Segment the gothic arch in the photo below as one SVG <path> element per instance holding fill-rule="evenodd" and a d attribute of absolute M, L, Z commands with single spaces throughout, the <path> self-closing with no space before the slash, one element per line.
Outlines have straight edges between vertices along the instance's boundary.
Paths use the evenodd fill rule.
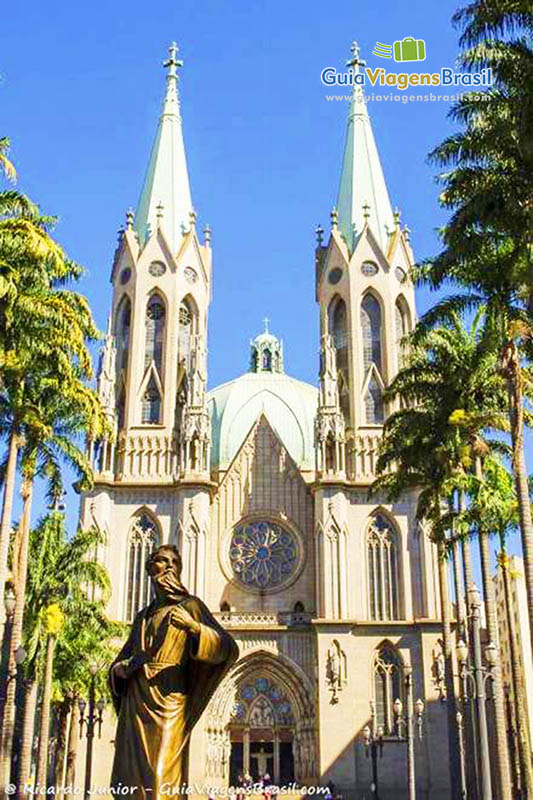
<path fill-rule="evenodd" d="M 372 658 L 372 680 L 371 695 L 375 703 L 376 719 L 377 725 L 382 727 L 385 735 L 393 735 L 397 733 L 396 729 L 394 709 L 394 702 L 398 699 L 404 702 L 404 661 L 398 647 L 392 643 L 389 639 L 385 638 L 375 649 Z"/>
<path fill-rule="evenodd" d="M 379 507 L 372 512 L 367 521 L 365 527 L 366 578 L 367 582 L 368 612 L 369 619 L 385 621 L 401 619 L 403 615 L 403 610 L 401 606 L 401 598 L 403 594 L 401 590 L 401 546 L 402 538 L 395 521 L 385 509 Z"/>
<path fill-rule="evenodd" d="M 125 559 L 124 599 L 123 604 L 124 612 L 123 616 L 126 621 L 132 621 L 138 611 L 148 603 L 151 593 L 151 589 L 145 567 L 147 558 L 154 549 L 162 543 L 161 528 L 154 514 L 144 505 L 137 510 L 130 518 Z"/>
<path fill-rule="evenodd" d="M 373 362 L 380 374 L 384 374 L 385 348 L 384 334 L 385 328 L 385 310 L 382 296 L 373 288 L 369 288 L 364 293 L 361 299 L 359 314 L 359 319 L 361 331 L 363 359 L 370 361 L 364 367 L 365 374 Z M 371 337 L 369 341 L 365 341 L 366 328 Z M 369 301 L 373 301 L 375 305 L 370 305 Z"/>
<path fill-rule="evenodd" d="M 117 304 L 115 313 L 114 326 L 116 353 L 116 370 L 118 375 L 122 370 L 126 371 L 128 366 L 129 356 L 131 341 L 132 303 L 128 292 L 124 292 L 121 296 Z"/>

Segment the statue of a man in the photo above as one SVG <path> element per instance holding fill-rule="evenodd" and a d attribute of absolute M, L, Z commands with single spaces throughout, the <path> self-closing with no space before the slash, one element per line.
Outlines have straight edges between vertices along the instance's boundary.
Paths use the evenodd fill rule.
<path fill-rule="evenodd" d="M 238 657 L 238 648 L 232 637 L 220 626 L 200 599 L 188 593 L 180 581 L 182 564 L 177 547 L 164 544 L 152 553 L 146 566 L 154 587 L 155 599 L 137 614 L 128 639 L 110 669 L 110 685 L 118 717 L 111 785 L 117 791 L 119 786 L 130 787 L 128 797 L 138 800 L 159 800 L 172 792 L 178 798 L 187 779 L 188 744 L 192 730 L 224 675 Z"/>

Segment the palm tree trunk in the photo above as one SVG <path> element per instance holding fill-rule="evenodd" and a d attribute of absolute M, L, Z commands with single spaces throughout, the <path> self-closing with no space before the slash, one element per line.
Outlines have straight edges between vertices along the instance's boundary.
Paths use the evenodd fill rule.
<path fill-rule="evenodd" d="M 61 793 L 60 788 L 63 784 L 63 769 L 65 756 L 67 733 L 68 717 L 70 706 L 69 698 L 65 698 L 61 704 L 59 714 L 58 737 L 58 742 L 56 750 L 55 769 L 54 781 L 56 789 L 56 796 Z"/>
<path fill-rule="evenodd" d="M 501 550 L 500 567 L 502 571 L 507 625 L 508 630 L 512 685 L 512 693 L 515 715 L 515 727 L 517 748 L 519 757 L 520 779 L 521 787 L 524 791 L 527 798 L 533 798 L 533 771 L 531 759 L 531 753 L 529 729 L 529 724 L 524 705 L 525 689 L 523 682 L 523 674 L 519 664 L 519 658 L 517 650 L 516 628 L 509 582 L 508 566 L 506 562 L 506 547 L 505 536 L 500 532 L 500 546 Z"/>
<path fill-rule="evenodd" d="M 9 448 L 4 490 L 1 520 L 0 523 L 0 596 L 3 597 L 5 584 L 7 577 L 8 555 L 12 526 L 12 513 L 16 476 L 16 472 L 17 458 L 20 445 L 20 440 L 18 434 L 12 429 L 9 442 Z M 0 617 L 2 624 L 2 637 L 5 620 L 5 613 L 4 604 L 0 603 Z"/>
<path fill-rule="evenodd" d="M 454 680 L 454 671 L 449 591 L 447 561 L 445 543 L 440 538 L 437 543 L 438 555 L 438 570 L 441 605 L 442 632 L 445 666 L 446 703 L 448 722 L 448 739 L 451 787 L 451 797 L 455 800 L 461 796 L 459 742 L 456 715 L 457 711 Z"/>
<path fill-rule="evenodd" d="M 18 800 L 24 800 L 31 795 L 24 789 L 29 783 L 31 771 L 35 724 L 35 719 L 37 700 L 37 680 L 33 678 L 27 680 L 25 688 L 25 697 L 23 723 L 22 737 L 20 759 L 18 773 Z"/>
<path fill-rule="evenodd" d="M 41 710 L 37 764 L 36 787 L 39 791 L 43 791 L 43 787 L 47 786 L 48 748 L 49 740 L 52 682 L 54 653 L 56 640 L 55 636 L 49 634 L 48 638 L 43 685 L 43 692 Z"/>
<path fill-rule="evenodd" d="M 533 653 L 533 525 L 529 495 L 528 478 L 524 452 L 524 421 L 523 417 L 524 405 L 522 378 L 519 352 L 515 343 L 510 340 L 505 348 L 502 360 L 502 367 L 506 378 L 509 402 L 509 412 L 512 446 L 512 465 L 518 502 L 522 547 L 524 559 L 526 589 L 530 627 L 531 647 Z"/>
<path fill-rule="evenodd" d="M 75 694 L 72 702 L 70 720 L 68 739 L 68 743 L 64 787 L 73 787 L 75 782 L 76 762 L 78 749 L 79 739 L 78 706 L 78 694 Z"/>
<path fill-rule="evenodd" d="M 511 787 L 511 777 L 507 736 L 503 684 L 500 657 L 492 669 L 492 682 L 494 705 L 496 751 L 494 755 L 496 763 L 499 790 L 496 796 L 506 800 L 512 800 Z M 499 640 L 496 601 L 491 572 L 489 542 L 489 536 L 487 530 L 479 530 L 479 541 L 486 620 L 489 640 L 498 646 Z"/>
<path fill-rule="evenodd" d="M 5 787 L 10 781 L 12 748 L 15 722 L 15 701 L 17 666 L 17 652 L 22 640 L 22 632 L 28 560 L 28 550 L 33 492 L 33 477 L 25 476 L 23 483 L 21 493 L 24 500 L 22 517 L 19 532 L 21 543 L 19 551 L 19 562 L 17 566 L 15 589 L 16 600 L 12 626 L 6 692 L 1 734 L 0 767 L 0 798 Z"/>

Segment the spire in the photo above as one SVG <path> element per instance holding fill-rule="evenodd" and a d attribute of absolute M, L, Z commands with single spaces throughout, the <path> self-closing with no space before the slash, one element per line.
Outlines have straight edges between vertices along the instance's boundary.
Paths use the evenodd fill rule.
<path fill-rule="evenodd" d="M 177 68 L 181 67 L 183 62 L 177 58 L 178 46 L 173 42 L 169 48 L 169 59 L 163 63 L 167 70 L 165 97 L 156 136 L 138 205 L 136 216 L 136 227 L 143 245 L 151 231 L 155 231 L 160 223 L 174 254 L 178 249 L 184 226 L 188 226 L 192 206 L 182 129 L 178 88 Z M 164 217 L 158 211 L 158 207 L 164 208 Z"/>
<path fill-rule="evenodd" d="M 354 234 L 360 234 L 366 221 L 383 249 L 387 249 L 387 229 L 393 230 L 393 213 L 362 89 L 360 85 L 354 82 L 354 90 L 350 108 L 337 206 L 339 226 L 347 241 L 349 248 L 353 248 Z M 352 67 L 354 78 L 359 74 L 361 68 L 365 63 L 359 56 L 359 46 L 354 42 L 351 48 L 353 58 L 346 65 Z"/>

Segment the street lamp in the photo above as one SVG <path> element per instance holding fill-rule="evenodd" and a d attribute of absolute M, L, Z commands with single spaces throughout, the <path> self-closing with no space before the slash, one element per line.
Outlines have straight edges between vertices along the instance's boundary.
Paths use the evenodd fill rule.
<path fill-rule="evenodd" d="M 421 740 L 423 735 L 422 728 L 423 722 L 424 702 L 419 698 L 413 705 L 412 668 L 408 664 L 404 668 L 405 695 L 407 702 L 406 714 L 403 713 L 403 704 L 399 698 L 394 701 L 393 708 L 395 716 L 398 738 L 402 740 L 404 729 L 406 733 L 407 751 L 407 769 L 409 800 L 416 800 L 416 784 L 414 750 L 414 727 L 416 723 L 418 739 Z"/>
<path fill-rule="evenodd" d="M 476 713 L 479 729 L 480 751 L 480 768 L 481 796 L 486 800 L 492 800 L 489 745 L 486 710 L 486 685 L 488 680 L 493 678 L 492 671 L 499 658 L 498 649 L 492 641 L 485 648 L 485 658 L 488 666 L 483 666 L 480 630 L 481 623 L 480 619 L 481 597 L 476 587 L 472 585 L 468 590 L 470 601 L 472 628 L 472 639 L 473 661 L 472 668 L 468 664 L 469 648 L 463 640 L 459 642 L 456 649 L 458 660 L 462 690 L 463 712 L 470 699 L 474 700 L 476 704 Z M 458 716 L 457 720 L 459 729 L 460 750 L 462 758 L 461 772 L 463 782 L 462 791 L 464 797 L 466 792 L 465 780 L 464 749 L 462 745 L 463 719 Z"/>
<path fill-rule="evenodd" d="M 84 800 L 89 800 L 91 792 L 91 782 L 93 751 L 93 745 L 95 726 L 98 725 L 98 738 L 100 738 L 103 719 L 103 714 L 106 702 L 103 697 L 96 703 L 96 678 L 98 671 L 98 666 L 93 663 L 90 667 L 91 678 L 89 688 L 89 699 L 87 716 L 85 718 L 85 710 L 88 704 L 83 698 L 79 698 L 78 702 L 78 706 L 80 714 L 80 736 L 83 735 L 83 727 L 86 726 L 86 736 L 87 740 L 85 778 L 84 793 Z"/>
<path fill-rule="evenodd" d="M 371 790 L 374 800 L 379 800 L 378 787 L 378 780 L 377 759 L 383 755 L 383 739 L 384 733 L 383 726 L 376 726 L 376 714 L 374 701 L 370 701 L 371 711 L 371 726 L 367 725 L 363 730 L 363 739 L 367 758 L 371 755 L 372 763 L 372 779 Z"/>

